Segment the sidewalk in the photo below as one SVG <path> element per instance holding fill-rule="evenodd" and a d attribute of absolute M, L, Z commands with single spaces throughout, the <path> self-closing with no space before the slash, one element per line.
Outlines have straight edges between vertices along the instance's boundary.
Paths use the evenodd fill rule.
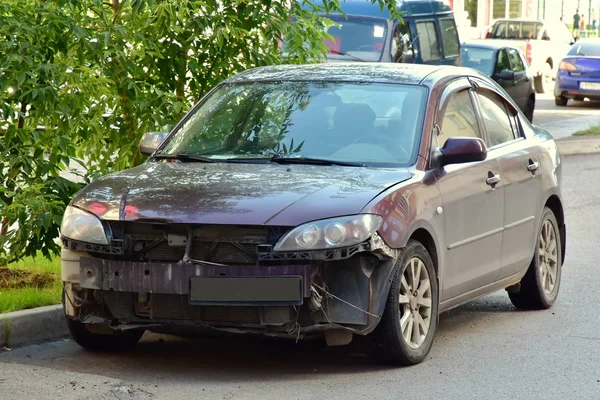
<path fill-rule="evenodd" d="M 546 130 L 553 136 L 555 140 L 558 140 L 571 137 L 575 132 L 589 128 L 591 126 L 600 124 L 600 111 L 598 115 L 572 118 L 555 122 L 540 124 L 538 126 Z M 534 123 L 535 125 L 535 118 Z"/>

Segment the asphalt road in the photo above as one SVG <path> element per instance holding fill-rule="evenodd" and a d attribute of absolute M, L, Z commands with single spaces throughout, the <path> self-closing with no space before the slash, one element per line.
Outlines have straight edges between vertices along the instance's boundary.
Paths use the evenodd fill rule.
<path fill-rule="evenodd" d="M 567 107 L 560 107 L 555 105 L 554 101 L 554 97 L 552 93 L 545 94 L 536 94 L 536 106 L 534 112 L 534 122 L 543 125 L 549 123 L 561 121 L 574 118 L 587 117 L 594 114 L 600 115 L 600 102 L 582 101 L 577 101 L 569 100 Z"/>
<path fill-rule="evenodd" d="M 534 112 L 533 123 L 546 129 L 557 139 L 568 137 L 577 130 L 585 129 L 591 125 L 596 125 L 600 124 L 600 102 L 582 101 L 576 101 L 570 100 L 566 107 L 555 106 L 553 92 L 536 95 L 536 106 Z"/>
<path fill-rule="evenodd" d="M 84 399 L 362 399 L 600 399 L 600 283 L 598 247 L 600 240 L 600 155 L 568 157 L 564 161 L 564 196 L 568 234 L 567 253 L 558 302 L 549 311 L 529 312 L 515 311 L 504 292 L 493 294 L 442 315 L 438 334 L 431 353 L 424 363 L 410 368 L 384 368 L 371 364 L 358 346 L 347 348 L 328 348 L 315 342 L 295 343 L 241 338 L 231 339 L 185 339 L 148 334 L 135 351 L 123 354 L 95 354 L 84 351 L 70 341 L 61 341 L 23 347 L 0 353 L 0 399 Z"/>

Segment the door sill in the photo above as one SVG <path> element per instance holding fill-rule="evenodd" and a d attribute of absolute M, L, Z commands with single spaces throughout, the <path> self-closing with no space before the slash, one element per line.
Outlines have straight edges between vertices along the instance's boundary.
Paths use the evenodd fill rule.
<path fill-rule="evenodd" d="M 525 270 L 487 285 L 449 299 L 441 302 L 439 307 L 440 313 L 447 311 L 462 305 L 478 298 L 495 292 L 520 282 L 527 270 L 526 268 Z"/>

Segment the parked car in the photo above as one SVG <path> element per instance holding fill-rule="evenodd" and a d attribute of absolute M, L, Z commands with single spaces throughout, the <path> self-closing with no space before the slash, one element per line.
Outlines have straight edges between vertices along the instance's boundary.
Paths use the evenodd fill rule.
<path fill-rule="evenodd" d="M 367 335 L 370 354 L 377 360 L 401 364 L 419 364 L 429 353 L 438 324 L 438 314 L 488 293 L 506 288 L 515 307 L 546 310 L 557 298 L 565 252 L 565 225 L 561 194 L 561 159 L 550 133 L 531 125 L 509 97 L 491 79 L 472 69 L 447 66 L 399 65 L 379 63 L 327 64 L 259 67 L 231 77 L 212 90 L 167 134 L 153 133 L 144 136 L 139 149 L 150 157 L 143 165 L 95 179 L 75 196 L 66 210 L 61 227 L 65 314 L 74 340 L 86 349 L 120 349 L 134 346 L 145 331 L 177 333 L 206 329 L 302 339 L 322 335 L 329 345 L 347 345 L 355 335 Z"/>
<path fill-rule="evenodd" d="M 529 71 L 529 65 L 523 53 L 517 48 L 490 41 L 480 40 L 474 40 L 469 42 L 463 42 L 461 46 L 461 66 L 473 68 L 490 77 L 500 85 L 512 98 L 523 112 L 527 119 L 532 123 L 536 98 L 532 77 Z"/>
<path fill-rule="evenodd" d="M 492 30 L 487 34 L 486 39 L 502 40 L 506 46 L 518 47 L 523 51 L 529 64 L 534 78 L 534 87 L 538 93 L 546 93 L 551 91 L 559 62 L 567 52 L 569 48 L 574 42 L 574 38 L 566 25 L 557 21 L 553 22 L 529 19 L 499 19 L 493 25 Z"/>
<path fill-rule="evenodd" d="M 339 14 L 324 15 L 340 26 L 330 26 L 328 32 L 334 39 L 325 42 L 329 49 L 328 62 L 359 61 L 454 65 L 459 56 L 460 44 L 454 14 L 446 0 L 397 0 L 397 11 L 402 13 L 403 22 L 392 19 L 388 11 L 367 0 L 347 0 L 339 3 L 345 15 Z M 322 1 L 314 1 L 315 4 L 322 5 Z M 313 5 L 305 4 L 305 8 L 309 9 Z M 285 44 L 281 47 L 285 53 Z"/>
<path fill-rule="evenodd" d="M 565 58 L 560 62 L 556 78 L 556 83 L 554 92 L 556 106 L 566 106 L 569 99 L 581 101 L 585 98 L 596 101 L 600 101 L 600 38 L 579 39 L 572 47 Z"/>

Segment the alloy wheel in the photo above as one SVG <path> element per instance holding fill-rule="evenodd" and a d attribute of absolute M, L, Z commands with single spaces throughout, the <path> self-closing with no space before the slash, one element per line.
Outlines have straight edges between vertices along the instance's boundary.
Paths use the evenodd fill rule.
<path fill-rule="evenodd" d="M 556 231 L 551 221 L 545 219 L 540 233 L 539 250 L 539 261 L 542 287 L 547 296 L 551 296 L 556 288 L 558 269 L 558 244 Z"/>
<path fill-rule="evenodd" d="M 401 281 L 399 301 L 400 313 L 400 327 L 404 338 L 409 347 L 415 349 L 421 346 L 427 337 L 431 321 L 432 311 L 432 294 L 430 278 L 425 265 L 421 259 L 417 257 L 413 257 L 406 264 Z"/>

